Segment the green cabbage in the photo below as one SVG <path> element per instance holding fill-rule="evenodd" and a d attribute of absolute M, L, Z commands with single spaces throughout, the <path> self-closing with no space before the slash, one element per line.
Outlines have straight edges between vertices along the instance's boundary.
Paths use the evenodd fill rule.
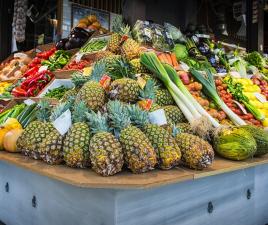
<path fill-rule="evenodd" d="M 185 46 L 181 44 L 176 44 L 173 50 L 174 54 L 175 53 L 177 60 L 180 60 L 186 58 L 188 56 L 188 52 L 187 51 L 186 46 Z"/>

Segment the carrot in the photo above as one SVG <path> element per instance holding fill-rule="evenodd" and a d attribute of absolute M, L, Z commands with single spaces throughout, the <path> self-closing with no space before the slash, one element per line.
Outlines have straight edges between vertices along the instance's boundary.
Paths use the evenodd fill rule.
<path fill-rule="evenodd" d="M 158 56 L 159 60 L 163 63 L 167 63 L 167 60 L 164 54 L 165 53 L 160 53 Z"/>
<path fill-rule="evenodd" d="M 179 67 L 179 65 L 177 61 L 176 56 L 174 53 L 171 53 L 170 57 L 171 56 L 172 63 L 175 68 L 178 67 Z"/>
<path fill-rule="evenodd" d="M 168 63 L 168 64 L 172 66 L 173 64 L 172 65 L 172 60 L 170 55 L 171 54 L 167 53 L 165 55 L 167 59 Z"/>

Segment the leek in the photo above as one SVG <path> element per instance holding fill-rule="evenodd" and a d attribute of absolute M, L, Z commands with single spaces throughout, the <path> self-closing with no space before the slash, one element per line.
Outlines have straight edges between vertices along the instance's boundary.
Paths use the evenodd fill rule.
<path fill-rule="evenodd" d="M 202 74 L 201 74 L 197 71 L 193 69 L 190 69 L 190 71 L 194 78 L 203 85 L 203 89 L 206 95 L 212 99 L 228 116 L 235 125 L 246 125 L 245 121 L 243 120 L 238 116 L 230 109 L 228 107 L 221 99 L 217 93 L 214 81 L 213 76 L 210 72 L 211 71 L 206 70 L 206 73 L 208 77 L 207 79 L 204 78 Z"/>
<path fill-rule="evenodd" d="M 163 64 L 164 67 L 168 74 L 170 78 L 177 86 L 189 100 L 197 110 L 200 114 L 208 118 L 214 127 L 219 127 L 220 125 L 205 109 L 201 106 L 191 94 L 182 82 L 181 80 L 174 69 L 174 68 L 167 64 Z"/>
<path fill-rule="evenodd" d="M 141 62 L 159 78 L 165 85 L 173 95 L 174 99 L 180 108 L 188 107 L 188 112 L 186 113 L 191 113 L 193 117 L 193 118 L 198 119 L 202 116 L 201 115 L 182 92 L 171 80 L 168 75 L 165 69 L 155 54 L 156 53 L 150 52 L 146 52 L 148 53 L 143 53 L 141 56 Z M 186 118 L 191 116 L 185 115 Z M 192 119 L 191 121 L 188 122 L 192 122 Z"/>

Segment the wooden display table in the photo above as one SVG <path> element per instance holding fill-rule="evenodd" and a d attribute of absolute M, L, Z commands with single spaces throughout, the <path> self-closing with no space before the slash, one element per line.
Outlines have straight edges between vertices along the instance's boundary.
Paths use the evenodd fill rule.
<path fill-rule="evenodd" d="M 177 168 L 167 171 L 156 170 L 151 172 L 137 175 L 126 171 L 112 177 L 101 177 L 89 169 L 72 169 L 63 165 L 57 166 L 50 166 L 40 161 L 30 159 L 18 154 L 0 152 L 0 184 L 2 190 L 0 194 L 0 220 L 9 225 L 49 225 L 156 225 L 194 225 L 207 224 L 224 225 L 228 224 L 237 225 L 265 225 L 268 221 L 267 211 L 268 207 L 268 156 L 256 158 L 241 162 L 230 161 L 219 158 L 215 159 L 212 167 L 202 171 L 197 171 L 184 168 Z"/>

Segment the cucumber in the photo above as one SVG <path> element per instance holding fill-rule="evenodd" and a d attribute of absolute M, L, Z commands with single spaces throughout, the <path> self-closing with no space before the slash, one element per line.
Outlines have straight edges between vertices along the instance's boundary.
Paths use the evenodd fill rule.
<path fill-rule="evenodd" d="M 18 119 L 18 120 L 21 124 L 23 120 L 26 119 L 26 118 L 33 110 L 37 105 L 37 103 L 34 103 L 34 104 L 26 106 L 22 112 L 20 114 L 17 119 Z"/>
<path fill-rule="evenodd" d="M 23 128 L 27 127 L 29 124 L 30 123 L 35 120 L 36 120 L 37 110 L 33 110 L 33 114 L 32 114 L 28 117 L 27 118 L 23 125 Z"/>
<path fill-rule="evenodd" d="M 27 122 L 37 111 L 37 109 L 34 109 L 25 117 L 24 118 L 21 122 L 21 124 L 23 127 L 24 129 L 26 126 Z"/>

